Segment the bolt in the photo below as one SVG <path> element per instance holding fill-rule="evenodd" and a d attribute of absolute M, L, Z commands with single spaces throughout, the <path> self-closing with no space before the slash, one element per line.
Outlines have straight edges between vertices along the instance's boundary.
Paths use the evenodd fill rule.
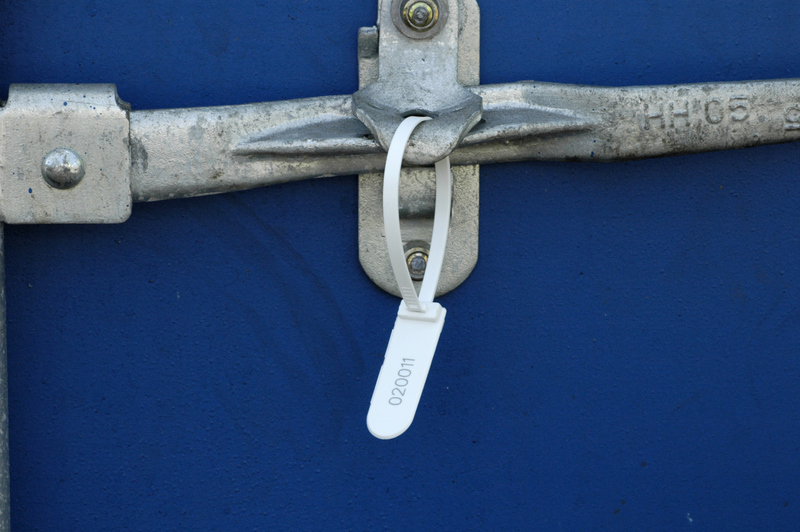
<path fill-rule="evenodd" d="M 406 260 L 409 272 L 413 281 L 421 281 L 423 278 L 427 267 L 428 255 L 427 251 L 419 248 L 410 249 L 406 254 Z"/>
<path fill-rule="evenodd" d="M 392 21 L 401 34 L 408 38 L 419 40 L 433 38 L 446 26 L 449 12 L 448 3 L 452 0 L 383 0 L 383 2 L 391 2 Z"/>
<path fill-rule="evenodd" d="M 403 17 L 405 24 L 413 30 L 422 32 L 428 30 L 435 25 L 439 17 L 439 11 L 438 6 L 434 0 L 424 0 L 415 2 L 412 0 L 407 3 L 403 10 Z"/>
<path fill-rule="evenodd" d="M 74 187 L 81 181 L 85 174 L 85 168 L 84 163 L 80 156 L 75 152 L 66 148 L 57 148 L 46 155 L 43 160 L 41 166 L 42 175 L 47 183 L 51 186 L 58 189 L 68 189 Z"/>
<path fill-rule="evenodd" d="M 417 4 L 413 9 L 412 13 L 410 18 L 413 26 L 418 27 L 422 27 L 426 26 L 432 17 L 433 13 L 432 9 L 427 4 L 423 5 Z"/>

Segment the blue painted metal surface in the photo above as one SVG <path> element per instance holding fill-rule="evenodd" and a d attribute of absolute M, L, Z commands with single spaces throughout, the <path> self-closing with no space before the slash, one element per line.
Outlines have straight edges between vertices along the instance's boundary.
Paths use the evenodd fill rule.
<path fill-rule="evenodd" d="M 517 163 L 482 168 L 481 256 L 474 274 L 459 290 L 441 299 L 449 315 L 415 423 L 400 439 L 384 443 L 369 436 L 364 420 L 398 302 L 370 284 L 357 261 L 356 182 L 352 177 L 309 181 L 230 195 L 135 206 L 132 219 L 121 226 L 19 226 L 7 228 L 12 499 L 12 522 L 15 530 L 403 530 L 796 530 L 800 519 L 800 186 L 797 180 L 800 145 L 780 146 L 613 165 Z M 12 82 L 114 82 L 136 109 L 231 104 L 355 92 L 356 88 L 356 30 L 375 21 L 374 0 L 341 5 L 323 1 L 71 2 L 7 0 L 0 5 L 0 87 Z M 504 0 L 483 3 L 482 82 L 533 80 L 619 85 L 800 77 L 796 37 L 800 6 L 795 0 L 601 2 Z"/>

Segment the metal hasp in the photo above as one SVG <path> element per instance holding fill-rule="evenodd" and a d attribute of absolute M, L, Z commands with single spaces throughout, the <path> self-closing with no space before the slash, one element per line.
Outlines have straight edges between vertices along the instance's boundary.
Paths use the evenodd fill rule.
<path fill-rule="evenodd" d="M 433 226 L 435 183 L 433 163 L 448 156 L 482 117 L 482 98 L 464 87 L 479 85 L 480 61 L 480 14 L 476 0 L 425 0 L 385 0 L 380 4 L 378 27 L 362 28 L 359 34 L 359 91 L 353 95 L 354 114 L 365 124 L 384 149 L 388 148 L 395 130 L 406 116 L 416 113 L 434 118 L 418 127 L 408 147 L 405 158 L 406 164 L 426 166 L 402 171 L 400 206 L 401 226 L 410 272 L 417 288 L 424 274 Z M 454 180 L 452 214 L 445 259 L 436 295 L 448 293 L 462 283 L 475 267 L 478 255 L 479 199 L 479 165 L 452 167 Z M 392 271 L 383 231 L 382 173 L 368 173 L 359 175 L 359 259 L 367 275 L 385 291 L 399 295 Z M 413 11 L 432 12 L 438 12 L 438 22 L 431 22 L 426 31 L 413 30 Z"/>
<path fill-rule="evenodd" d="M 367 28 L 360 30 L 359 51 L 364 63 L 361 69 L 360 90 L 353 95 L 354 114 L 367 126 L 384 150 L 388 149 L 395 131 L 405 117 L 416 114 L 428 116 L 433 119 L 420 126 L 406 152 L 405 161 L 415 166 L 432 165 L 448 156 L 472 128 L 481 120 L 482 102 L 480 97 L 467 89 L 462 85 L 477 85 L 479 81 L 475 72 L 459 77 L 459 58 L 468 62 L 462 67 L 477 69 L 479 58 L 479 29 L 478 8 L 476 0 L 435 0 L 441 12 L 449 12 L 448 16 L 440 16 L 430 29 L 416 36 L 413 31 L 401 31 L 406 25 L 401 14 L 409 4 L 424 4 L 413 0 L 381 0 L 379 10 L 378 28 Z M 472 57 L 458 57 L 463 44 L 465 52 L 472 52 Z M 471 28 L 472 32 L 462 36 L 460 28 Z M 374 37 L 377 30 L 377 44 Z"/>

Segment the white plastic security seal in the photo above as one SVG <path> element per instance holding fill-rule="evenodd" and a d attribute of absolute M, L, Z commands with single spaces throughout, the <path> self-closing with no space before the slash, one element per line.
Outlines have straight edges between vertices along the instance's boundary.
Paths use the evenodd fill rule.
<path fill-rule="evenodd" d="M 392 439 L 406 431 L 413 421 L 444 323 L 446 309 L 433 302 L 443 262 L 449 227 L 451 203 L 451 177 L 449 157 L 436 163 L 436 195 L 434 225 L 428 262 L 419 295 L 417 294 L 407 268 L 399 221 L 399 182 L 404 152 L 413 130 L 421 123 L 431 119 L 426 117 L 409 117 L 403 121 L 394 134 L 387 157 L 384 176 L 384 193 L 383 200 L 385 233 L 392 269 L 403 297 L 372 398 L 367 418 L 368 430 L 379 439 Z"/>

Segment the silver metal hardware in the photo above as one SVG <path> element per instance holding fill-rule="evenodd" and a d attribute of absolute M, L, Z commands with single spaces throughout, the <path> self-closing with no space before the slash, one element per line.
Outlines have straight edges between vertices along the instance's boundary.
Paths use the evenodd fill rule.
<path fill-rule="evenodd" d="M 478 258 L 479 165 L 452 167 L 454 185 L 452 212 L 445 258 L 437 290 L 437 296 L 449 292 L 462 283 L 473 270 Z M 383 233 L 382 187 L 383 177 L 381 173 L 370 173 L 359 176 L 359 259 L 367 275 L 384 290 L 399 296 Z M 429 242 L 432 236 L 435 189 L 435 171 L 431 167 L 406 169 L 402 171 L 400 199 L 401 229 L 407 247 L 410 242 Z M 457 4 L 462 32 L 451 34 L 451 48 L 457 50 L 455 70 L 447 71 L 456 75 L 454 82 L 461 87 L 479 85 L 480 60 L 479 45 L 479 9 L 475 0 L 460 0 Z M 374 28 L 361 28 L 359 51 L 360 94 L 367 87 L 379 86 L 383 57 L 379 52 L 379 46 L 383 46 Z M 408 92 L 407 98 L 411 101 L 418 91 L 426 91 L 397 78 L 393 86 L 398 93 L 397 98 L 403 98 L 402 91 Z M 427 142 L 415 133 L 406 152 L 407 161 L 414 142 Z M 418 289 L 423 276 L 411 272 Z M 422 124 L 416 130 L 421 133 L 433 120 Z M 393 43 L 391 47 L 402 48 L 403 42 Z M 431 59 L 431 69 L 439 66 Z M 396 36 L 398 40 L 411 41 Z"/>
<path fill-rule="evenodd" d="M 406 25 L 417 31 L 425 31 L 434 25 L 439 18 L 438 7 L 435 3 L 419 2 L 412 4 L 408 1 L 403 11 L 403 15 Z"/>
<path fill-rule="evenodd" d="M 392 0 L 392 20 L 396 28 L 405 36 L 414 39 L 428 39 L 436 35 L 447 20 L 449 15 L 448 0 Z"/>
<path fill-rule="evenodd" d="M 533 82 L 478 86 L 478 8 L 473 0 L 452 3 L 449 24 L 459 19 L 460 37 L 448 25 L 433 40 L 408 40 L 390 23 L 391 39 L 374 28 L 363 29 L 359 36 L 359 67 L 362 89 L 355 97 L 337 96 L 229 107 L 129 112 L 112 85 L 12 85 L 8 102 L 0 111 L 0 220 L 13 223 L 120 222 L 129 216 L 131 201 L 148 201 L 224 192 L 313 177 L 360 173 L 359 257 L 367 273 L 380 287 L 393 292 L 392 276 L 381 234 L 380 175 L 385 155 L 380 138 L 355 116 L 370 90 L 396 75 L 394 100 L 422 86 L 402 82 L 399 59 L 391 59 L 387 68 L 384 55 L 409 45 L 411 58 L 419 58 L 427 45 L 439 50 L 429 57 L 438 61 L 457 102 L 465 90 L 481 102 L 480 121 L 470 128 L 472 114 L 465 118 L 461 108 L 422 125 L 409 150 L 411 166 L 448 153 L 454 166 L 454 208 L 447 257 L 440 284 L 440 294 L 453 289 L 468 276 L 477 261 L 478 171 L 472 164 L 528 160 L 613 161 L 744 147 L 800 140 L 800 80 L 787 80 L 621 88 L 590 87 Z M 401 207 L 406 240 L 428 240 L 432 209 L 432 171 L 413 167 L 405 173 Z M 77 185 L 65 190 L 54 188 L 42 179 L 42 160 L 56 148 L 70 149 L 82 158 L 86 175 Z M 455 149 L 440 145 L 433 151 L 420 150 L 433 124 L 445 133 L 457 114 L 463 122 L 446 134 L 458 138 Z M 390 99 L 373 123 L 388 115 L 399 121 L 412 105 L 393 108 Z M 422 82 L 433 84 L 434 68 Z M 449 59 L 439 48 L 451 49 Z"/>
<path fill-rule="evenodd" d="M 42 175 L 47 183 L 55 188 L 64 190 L 76 186 L 81 181 L 85 174 L 85 166 L 83 161 L 79 155 L 70 149 L 64 148 L 57 148 L 46 155 L 43 160 L 41 167 Z"/>
<path fill-rule="evenodd" d="M 615 88 L 535 82 L 529 81 L 468 88 L 483 101 L 483 118 L 450 154 L 452 165 L 465 165 L 528 160 L 553 161 L 611 162 L 800 141 L 800 79 Z M 382 171 L 386 153 L 365 125 L 353 116 L 351 96 L 331 96 L 288 101 L 221 107 L 130 112 L 131 142 L 131 185 L 134 201 L 150 201 L 218 193 L 311 178 Z M 362 57 L 362 69 L 368 71 L 375 58 Z"/>
<path fill-rule="evenodd" d="M 800 141 L 800 79 L 646 87 L 609 88 L 526 82 L 479 87 L 479 11 L 475 0 L 437 0 L 439 33 L 426 39 L 407 38 L 392 21 L 405 7 L 414 21 L 415 4 L 381 1 L 379 27 L 362 29 L 359 35 L 360 90 L 353 96 L 336 96 L 228 107 L 130 112 L 112 85 L 13 85 L 6 105 L 0 108 L 0 220 L 13 223 L 121 222 L 129 216 L 131 201 L 149 201 L 224 192 L 307 178 L 360 173 L 359 257 L 370 277 L 389 291 L 393 285 L 380 234 L 380 214 L 374 191 L 385 154 L 394 126 L 409 112 L 423 112 L 436 116 L 412 137 L 406 163 L 422 166 L 449 154 L 454 165 L 454 210 L 447 258 L 440 285 L 442 294 L 454 288 L 469 274 L 477 259 L 478 171 L 476 164 L 528 160 L 613 161 Z M 413 167 L 405 173 L 401 209 L 410 240 L 424 240 L 432 209 L 432 171 Z M 56 149 L 70 150 L 82 160 L 84 178 L 74 160 L 60 171 L 44 158 Z"/>
<path fill-rule="evenodd" d="M 229 107 L 128 112 L 112 86 L 75 85 L 27 86 L 12 86 L 8 103 L 0 109 L 0 221 L 19 223 L 120 222 L 129 216 L 131 201 L 149 201 L 224 192 L 319 176 L 360 174 L 359 255 L 366 272 L 382 289 L 395 290 L 381 233 L 380 178 L 385 154 L 378 136 L 354 115 L 358 97 L 337 96 Z M 456 74 L 454 83 L 482 102 L 481 120 L 465 134 L 450 155 L 455 174 L 453 222 L 439 293 L 452 290 L 469 275 L 477 260 L 478 170 L 472 164 L 530 160 L 613 161 L 744 147 L 800 140 L 800 80 L 788 80 L 622 88 L 591 87 L 532 82 L 478 86 L 478 10 L 474 0 L 455 3 L 462 31 L 453 49 L 457 60 L 442 71 Z M 432 171 L 410 168 L 404 176 L 402 207 L 405 239 L 426 241 L 432 210 Z M 359 36 L 359 68 L 363 94 L 380 83 L 385 65 L 380 47 L 402 48 L 400 38 L 411 47 L 438 46 L 446 31 L 430 41 L 410 41 L 389 24 L 395 39 L 386 43 L 376 28 L 363 29 Z M 80 183 L 67 191 L 54 188 L 42 179 L 41 162 L 55 148 L 69 148 L 83 159 L 86 175 Z M 422 124 L 408 155 L 423 163 L 434 153 L 417 149 L 426 142 L 425 129 L 443 118 Z M 407 107 L 395 109 L 386 103 L 383 108 L 399 122 Z"/>
<path fill-rule="evenodd" d="M 449 155 L 469 131 L 480 121 L 482 112 L 481 98 L 463 86 L 459 78 L 460 44 L 466 37 L 459 38 L 460 11 L 472 7 L 477 14 L 476 0 L 451 0 L 449 17 L 437 23 L 438 33 L 426 40 L 410 38 L 398 30 L 397 25 L 388 23 L 392 18 L 392 2 L 382 2 L 379 13 L 378 27 L 377 80 L 365 84 L 353 96 L 354 115 L 364 123 L 383 149 L 387 150 L 396 129 L 405 118 L 415 114 L 434 118 L 419 127 L 407 149 L 405 161 L 413 165 L 431 165 Z M 477 49 L 479 42 L 472 46 Z"/>
<path fill-rule="evenodd" d="M 11 85 L 6 105 L 0 108 L 0 220 L 10 223 L 114 223 L 126 221 L 131 211 L 129 128 L 129 106 L 118 98 L 115 85 Z"/>
<path fill-rule="evenodd" d="M 405 255 L 406 261 L 410 275 L 413 281 L 422 281 L 426 270 L 429 254 L 430 244 L 426 242 L 420 242 L 414 241 L 405 245 Z"/>

